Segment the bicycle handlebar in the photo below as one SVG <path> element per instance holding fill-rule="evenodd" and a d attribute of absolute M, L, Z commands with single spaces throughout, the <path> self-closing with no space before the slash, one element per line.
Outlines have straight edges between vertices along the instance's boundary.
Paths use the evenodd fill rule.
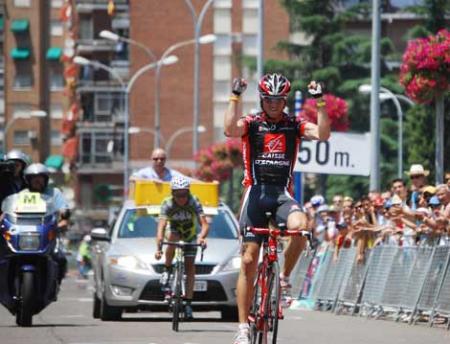
<path fill-rule="evenodd" d="M 255 234 L 264 235 L 270 235 L 274 237 L 282 236 L 301 236 L 309 238 L 311 237 L 311 233 L 308 231 L 289 230 L 271 229 L 267 228 L 247 227 L 248 228 L 246 229 Z"/>
<path fill-rule="evenodd" d="M 163 245 L 173 246 L 181 248 L 190 247 L 201 247 L 201 256 L 200 261 L 203 261 L 203 256 L 205 248 L 206 250 L 206 245 L 199 244 L 195 243 L 188 243 L 181 241 L 177 242 L 171 241 L 162 241 L 161 245 L 161 249 Z"/>

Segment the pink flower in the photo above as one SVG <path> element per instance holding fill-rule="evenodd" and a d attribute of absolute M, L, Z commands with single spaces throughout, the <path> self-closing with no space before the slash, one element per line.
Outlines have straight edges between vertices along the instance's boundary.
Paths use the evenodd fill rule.
<path fill-rule="evenodd" d="M 348 110 L 348 106 L 345 100 L 330 94 L 324 95 L 325 106 L 326 110 L 331 122 L 331 126 L 333 130 L 340 131 L 347 131 L 349 128 Z M 306 101 L 300 114 L 301 117 L 306 120 L 313 123 L 317 123 L 317 113 L 316 100 L 312 98 L 306 99 Z"/>
<path fill-rule="evenodd" d="M 405 88 L 406 94 L 418 103 L 429 103 L 437 96 L 445 92 L 449 89 L 450 73 L 450 32 L 444 29 L 440 31 L 434 36 L 409 41 L 405 52 L 403 56 L 403 61 L 400 70 L 400 82 Z"/>

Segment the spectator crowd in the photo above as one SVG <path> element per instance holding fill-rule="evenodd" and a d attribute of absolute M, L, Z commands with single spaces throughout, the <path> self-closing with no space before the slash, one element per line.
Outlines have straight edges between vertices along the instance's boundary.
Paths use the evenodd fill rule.
<path fill-rule="evenodd" d="M 313 244 L 318 247 L 334 247 L 336 260 L 341 248 L 357 247 L 357 261 L 363 263 L 366 250 L 378 245 L 398 245 L 404 247 L 430 245 L 448 245 L 450 241 L 450 173 L 445 173 L 445 184 L 433 185 L 427 182 L 428 171 L 424 169 L 422 165 L 417 164 L 412 166 L 407 173 L 410 183 L 402 179 L 394 179 L 390 184 L 389 189 L 382 192 L 372 192 L 358 199 L 343 195 L 333 195 L 332 204 L 327 204 L 323 196 L 315 195 L 304 205 L 309 221 L 309 226 L 313 233 Z"/>

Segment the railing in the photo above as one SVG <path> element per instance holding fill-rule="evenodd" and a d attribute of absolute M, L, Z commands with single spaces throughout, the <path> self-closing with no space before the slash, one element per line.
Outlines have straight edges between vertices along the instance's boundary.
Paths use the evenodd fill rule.
<path fill-rule="evenodd" d="M 369 250 L 366 254 L 364 262 L 358 263 L 356 259 L 356 248 L 341 249 L 336 258 L 334 248 L 330 247 L 314 253 L 310 252 L 304 252 L 293 274 L 293 282 L 302 284 L 296 285 L 294 291 L 299 291 L 299 300 L 308 300 L 314 305 L 315 309 L 331 311 L 337 314 L 357 314 L 371 318 L 379 318 L 399 320 L 413 324 L 426 321 L 431 327 L 438 321 L 446 323 L 446 328 L 450 329 L 450 246 L 403 247 L 386 245 L 381 245 Z"/>

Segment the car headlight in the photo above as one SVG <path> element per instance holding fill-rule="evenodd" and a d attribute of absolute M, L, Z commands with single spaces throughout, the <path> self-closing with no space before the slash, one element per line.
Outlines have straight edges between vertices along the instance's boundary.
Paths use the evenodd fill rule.
<path fill-rule="evenodd" d="M 241 265 L 241 256 L 234 256 L 226 263 L 222 269 L 222 271 L 226 271 L 239 270 Z"/>
<path fill-rule="evenodd" d="M 114 257 L 110 257 L 110 263 L 111 265 L 115 265 L 128 269 L 137 269 L 148 270 L 148 266 L 135 257 L 133 256 L 116 256 Z"/>

